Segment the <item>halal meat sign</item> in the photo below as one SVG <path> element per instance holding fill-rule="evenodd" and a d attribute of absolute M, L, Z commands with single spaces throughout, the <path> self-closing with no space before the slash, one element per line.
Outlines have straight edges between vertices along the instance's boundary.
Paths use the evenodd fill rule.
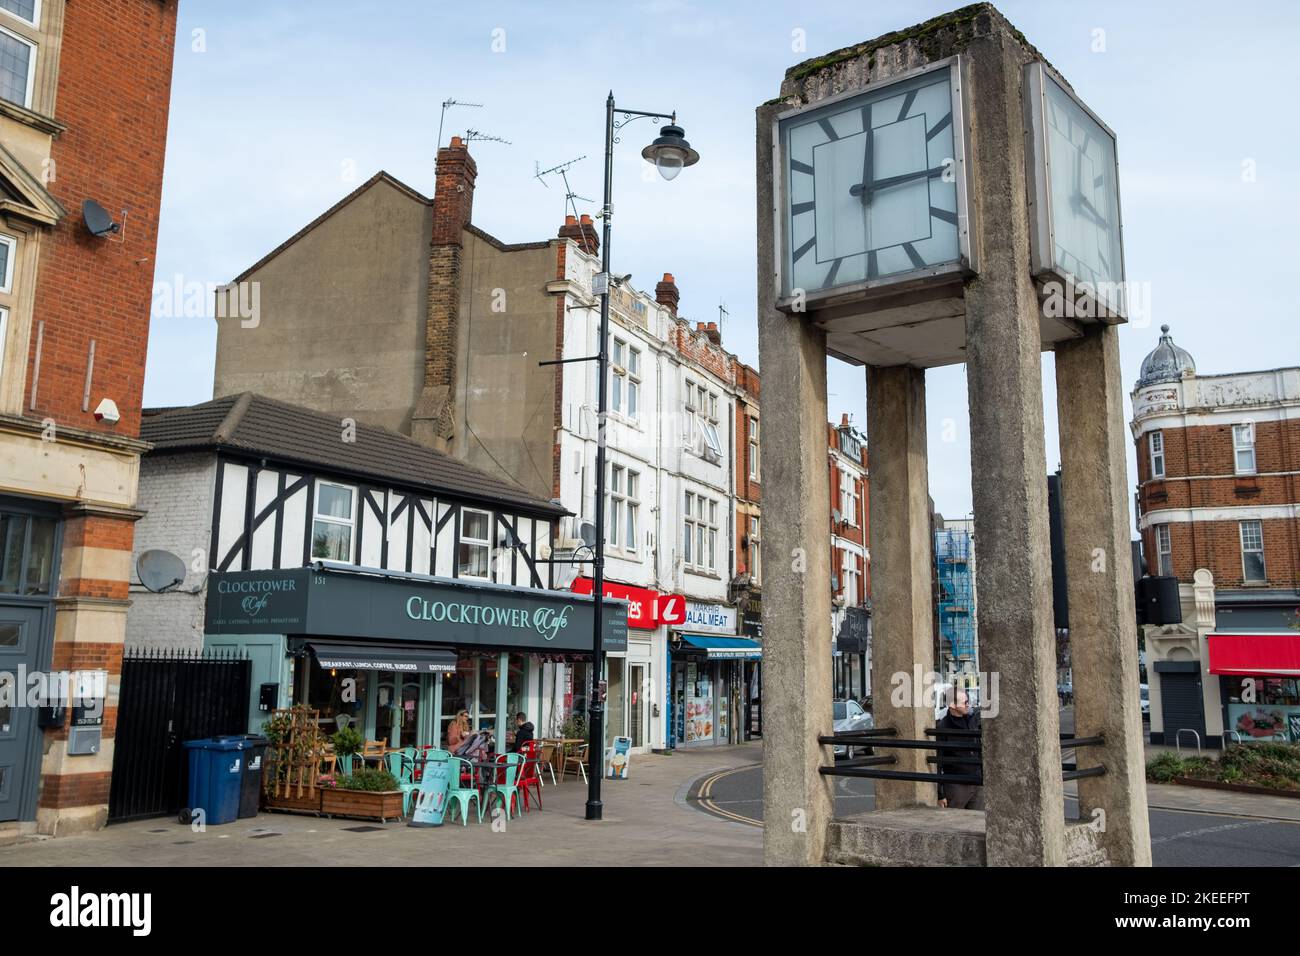
<path fill-rule="evenodd" d="M 686 601 L 682 595 L 664 594 L 653 590 L 607 581 L 603 583 L 603 594 L 607 597 L 628 601 L 628 626 L 641 629 L 655 629 L 661 624 L 673 626 L 683 623 L 686 618 Z M 571 587 L 573 593 L 587 595 L 593 594 L 593 580 L 588 577 L 577 577 Z"/>

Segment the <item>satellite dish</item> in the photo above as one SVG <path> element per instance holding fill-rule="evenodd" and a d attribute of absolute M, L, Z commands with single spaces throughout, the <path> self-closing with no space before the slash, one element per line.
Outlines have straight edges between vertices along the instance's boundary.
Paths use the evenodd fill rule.
<path fill-rule="evenodd" d="M 595 525 L 591 521 L 583 520 L 578 524 L 578 536 L 585 546 L 590 548 L 594 548 L 596 541 Z"/>
<path fill-rule="evenodd" d="M 114 222 L 110 214 L 97 202 L 87 198 L 83 203 L 83 219 L 89 231 L 96 236 L 101 236 L 119 231 L 120 225 Z"/>
<path fill-rule="evenodd" d="M 137 560 L 137 572 L 142 584 L 151 592 L 165 592 L 181 584 L 186 577 L 186 566 L 181 558 L 165 550 L 154 549 L 143 552 Z"/>

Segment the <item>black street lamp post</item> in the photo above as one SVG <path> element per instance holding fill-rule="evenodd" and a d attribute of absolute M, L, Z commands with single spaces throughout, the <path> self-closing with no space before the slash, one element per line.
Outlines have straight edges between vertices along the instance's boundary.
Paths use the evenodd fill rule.
<path fill-rule="evenodd" d="M 660 136 L 642 150 L 642 157 L 655 165 L 665 180 L 673 180 L 682 168 L 695 164 L 699 157 L 684 138 L 684 131 L 676 123 L 676 112 L 660 113 L 617 108 L 612 90 L 606 100 L 604 187 L 601 216 L 602 224 L 599 339 L 597 355 L 561 362 L 596 360 L 598 365 L 598 432 L 595 486 L 595 539 L 592 577 L 594 602 L 592 688 L 589 702 L 588 797 L 585 816 L 586 820 L 600 820 L 602 816 L 601 786 L 604 744 L 604 696 L 600 691 L 604 666 L 603 623 L 604 547 L 605 541 L 604 512 L 609 321 L 610 255 L 612 202 L 613 147 L 620 141 L 617 132 L 628 123 L 641 118 L 670 121 L 669 125 L 662 127 Z M 616 113 L 623 118 L 616 122 Z"/>

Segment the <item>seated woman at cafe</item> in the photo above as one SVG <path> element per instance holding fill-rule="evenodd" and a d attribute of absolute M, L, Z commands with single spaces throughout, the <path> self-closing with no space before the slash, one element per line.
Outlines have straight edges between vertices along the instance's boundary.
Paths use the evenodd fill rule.
<path fill-rule="evenodd" d="M 447 749 L 455 753 L 470 733 L 470 723 L 468 711 L 461 709 L 448 725 L 447 734 Z"/>

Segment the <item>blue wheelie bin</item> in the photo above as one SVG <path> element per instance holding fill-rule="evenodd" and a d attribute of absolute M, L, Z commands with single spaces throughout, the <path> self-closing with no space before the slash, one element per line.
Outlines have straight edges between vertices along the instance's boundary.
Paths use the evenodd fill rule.
<path fill-rule="evenodd" d="M 182 823 L 190 823 L 196 811 L 203 810 L 205 825 L 216 825 L 234 822 L 238 817 L 242 784 L 245 741 L 238 737 L 205 739 L 183 742 L 188 760 L 188 791 L 187 806 L 180 811 L 179 818 Z"/>

